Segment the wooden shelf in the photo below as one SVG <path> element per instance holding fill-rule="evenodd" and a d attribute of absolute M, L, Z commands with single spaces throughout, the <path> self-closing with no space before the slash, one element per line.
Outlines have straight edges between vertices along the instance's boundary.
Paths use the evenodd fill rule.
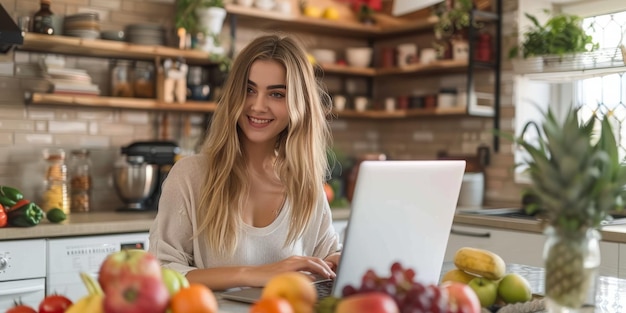
<path fill-rule="evenodd" d="M 226 4 L 227 13 L 237 16 L 238 21 L 252 23 L 256 28 L 263 29 L 267 29 L 297 31 L 311 31 L 317 33 L 324 33 L 338 36 L 368 38 L 404 34 L 432 29 L 438 19 L 435 15 L 424 19 L 407 19 L 392 17 L 382 14 L 376 14 L 375 18 L 379 23 L 376 25 L 366 25 L 354 20 L 343 19 L 337 20 L 331 20 L 327 19 L 293 15 L 287 15 L 279 12 L 262 10 L 252 7 L 246 7 L 234 4 Z"/>
<path fill-rule="evenodd" d="M 118 41 L 95 39 L 87 39 L 75 37 L 59 36 L 52 36 L 33 33 L 26 33 L 23 45 L 19 46 L 18 50 L 31 52 L 54 53 L 95 57 L 117 58 L 128 59 L 153 60 L 158 57 L 169 58 L 183 57 L 190 64 L 213 64 L 209 59 L 209 54 L 199 50 L 183 50 L 171 47 L 150 45 L 141 45 Z"/>
<path fill-rule="evenodd" d="M 398 110 L 389 112 L 380 110 L 368 110 L 361 112 L 351 110 L 335 111 L 334 114 L 340 118 L 356 118 L 379 119 L 402 119 L 412 117 L 444 116 L 453 116 L 460 115 L 467 116 L 467 107 L 452 107 L 450 108 L 418 109 Z"/>
<path fill-rule="evenodd" d="M 469 64 L 467 60 L 440 60 L 428 64 L 424 64 L 416 63 L 412 64 L 402 67 L 384 68 L 380 68 L 376 70 L 376 75 L 379 76 L 391 75 L 406 74 L 410 74 L 424 72 L 431 72 L 435 71 L 440 72 L 455 72 L 466 71 Z"/>
<path fill-rule="evenodd" d="M 75 106 L 101 108 L 108 108 L 131 109 L 159 111 L 199 112 L 213 112 L 216 107 L 216 103 L 212 102 L 188 101 L 182 104 L 176 103 L 167 103 L 158 101 L 154 99 L 127 98 L 113 97 L 91 96 L 62 95 L 42 93 L 26 93 L 26 100 L 28 104 L 39 105 L 50 105 Z"/>
<path fill-rule="evenodd" d="M 340 74 L 344 75 L 361 76 L 366 76 L 371 77 L 376 75 L 376 69 L 368 67 L 353 67 L 344 65 L 332 64 L 322 64 L 321 66 L 325 73 Z"/>

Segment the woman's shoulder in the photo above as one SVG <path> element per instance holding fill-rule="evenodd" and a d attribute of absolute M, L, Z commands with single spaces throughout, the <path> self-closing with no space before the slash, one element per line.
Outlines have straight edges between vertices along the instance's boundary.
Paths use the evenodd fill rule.
<path fill-rule="evenodd" d="M 207 156 L 203 154 L 193 154 L 195 155 L 186 156 L 176 161 L 172 168 L 170 172 L 183 173 L 201 173 L 205 172 L 208 165 Z"/>

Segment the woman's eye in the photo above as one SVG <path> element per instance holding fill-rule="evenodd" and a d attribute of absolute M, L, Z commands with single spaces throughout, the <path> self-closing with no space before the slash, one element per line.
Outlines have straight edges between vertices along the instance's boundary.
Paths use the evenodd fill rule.
<path fill-rule="evenodd" d="M 269 95 L 271 95 L 271 97 L 278 98 L 283 98 L 286 96 L 282 93 L 278 92 L 273 92 Z"/>
<path fill-rule="evenodd" d="M 256 92 L 253 90 L 255 89 L 250 88 L 252 87 L 247 87 L 246 91 L 248 94 Z"/>

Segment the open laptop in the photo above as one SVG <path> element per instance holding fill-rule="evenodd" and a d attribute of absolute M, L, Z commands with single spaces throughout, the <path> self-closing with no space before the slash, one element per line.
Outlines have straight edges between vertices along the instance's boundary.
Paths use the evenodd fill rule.
<path fill-rule="evenodd" d="M 363 274 L 369 269 L 373 269 L 379 276 L 389 276 L 391 264 L 396 261 L 417 271 L 416 280 L 425 283 L 438 283 L 460 190 L 466 161 L 438 160 L 436 161 L 363 161 L 360 166 L 343 246 L 342 254 L 331 294 L 340 298 L 343 288 L 348 284 L 359 288 Z M 225 299 L 253 303 L 260 298 L 262 288 L 246 288 L 240 290 L 224 292 L 220 295 Z"/>

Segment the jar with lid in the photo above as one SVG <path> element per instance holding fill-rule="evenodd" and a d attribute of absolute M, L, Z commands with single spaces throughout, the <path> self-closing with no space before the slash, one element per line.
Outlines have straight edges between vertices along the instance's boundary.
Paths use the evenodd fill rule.
<path fill-rule="evenodd" d="M 71 201 L 71 212 L 86 212 L 90 211 L 90 204 L 92 184 L 90 153 L 88 149 L 81 149 L 79 150 L 73 150 L 71 153 L 70 169 L 69 167 L 70 177 Z"/>
<path fill-rule="evenodd" d="M 51 35 L 55 34 L 55 30 L 53 24 L 53 13 L 50 9 L 51 0 L 40 0 L 40 9 L 34 14 L 33 19 L 34 22 L 33 27 L 33 32 L 44 34 Z"/>
<path fill-rule="evenodd" d="M 46 164 L 46 169 L 44 179 L 41 206 L 45 213 L 54 208 L 59 208 L 65 213 L 69 215 L 70 211 L 69 190 L 67 180 L 67 167 L 65 163 L 65 151 L 61 149 L 50 148 L 43 151 L 43 158 Z"/>
<path fill-rule="evenodd" d="M 155 69 L 154 64 L 149 62 L 137 61 L 134 68 L 133 79 L 133 89 L 135 97 L 144 98 L 155 98 Z"/>
<path fill-rule="evenodd" d="M 132 63 L 126 60 L 115 60 L 112 67 L 111 74 L 111 96 L 116 97 L 133 97 L 134 95 L 132 83 L 133 82 L 132 77 L 133 70 Z"/>

